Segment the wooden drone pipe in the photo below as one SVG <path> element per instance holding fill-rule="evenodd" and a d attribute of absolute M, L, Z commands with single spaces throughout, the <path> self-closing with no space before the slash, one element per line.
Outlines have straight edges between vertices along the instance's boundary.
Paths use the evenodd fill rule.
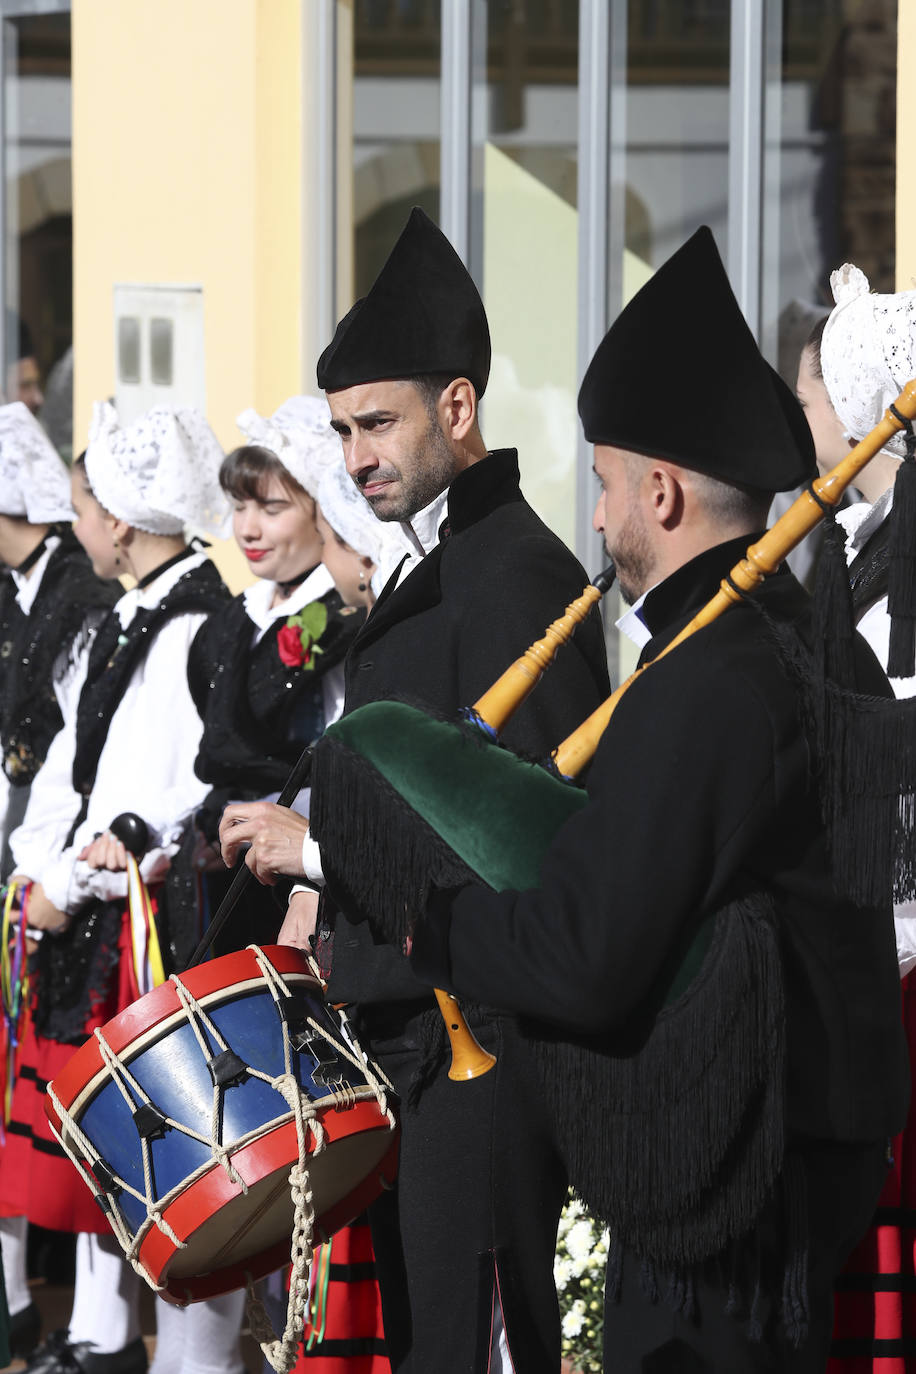
<path fill-rule="evenodd" d="M 576 777 L 590 760 L 607 725 L 622 696 L 642 673 L 697 631 L 705 627 L 743 599 L 742 594 L 753 592 L 820 521 L 825 513 L 811 491 L 806 488 L 783 515 L 746 554 L 721 584 L 717 593 L 656 657 L 639 668 L 553 752 L 553 760 L 558 772 L 565 777 Z M 829 473 L 813 482 L 813 490 L 822 503 L 835 507 L 857 475 L 896 432 L 903 428 L 903 423 L 888 409 L 879 423 Z M 916 382 L 909 381 L 894 403 L 895 408 L 908 420 L 916 419 Z"/>
<path fill-rule="evenodd" d="M 470 708 L 468 716 L 497 737 L 511 716 L 525 700 L 554 661 L 560 648 L 567 643 L 592 608 L 613 584 L 615 570 L 612 562 L 566 609 L 564 615 L 549 626 L 542 638 L 531 645 Z"/>
<path fill-rule="evenodd" d="M 447 1076 L 454 1081 L 467 1081 L 486 1074 L 496 1063 L 496 1058 L 482 1047 L 470 1029 L 455 996 L 435 987 L 434 992 L 450 1043 L 451 1063 Z"/>
<path fill-rule="evenodd" d="M 467 716 L 494 738 L 500 733 L 511 716 L 525 700 L 555 659 L 560 647 L 567 642 L 592 607 L 613 584 L 615 572 L 612 562 L 567 609 L 563 617 L 551 624 L 543 638 L 530 647 L 467 712 Z M 434 991 L 450 1043 L 451 1063 L 447 1076 L 454 1081 L 467 1081 L 486 1074 L 496 1063 L 496 1058 L 481 1046 L 468 1025 L 455 996 L 435 987 Z"/>

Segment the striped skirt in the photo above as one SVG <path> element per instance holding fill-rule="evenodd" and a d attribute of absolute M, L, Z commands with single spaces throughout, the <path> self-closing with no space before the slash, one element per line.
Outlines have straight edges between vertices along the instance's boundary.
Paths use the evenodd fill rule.
<path fill-rule="evenodd" d="M 390 1366 L 385 1350 L 379 1289 L 377 1285 L 369 1224 L 363 1217 L 336 1234 L 330 1241 L 316 1249 L 312 1270 L 312 1291 L 304 1333 L 294 1374 L 390 1374 Z"/>
<path fill-rule="evenodd" d="M 916 1369 L 916 970 L 902 981 L 903 1015 L 914 1081 L 906 1129 L 892 1142 L 892 1162 L 872 1225 L 853 1253 L 836 1284 L 833 1340 L 827 1374 L 905 1374 Z"/>

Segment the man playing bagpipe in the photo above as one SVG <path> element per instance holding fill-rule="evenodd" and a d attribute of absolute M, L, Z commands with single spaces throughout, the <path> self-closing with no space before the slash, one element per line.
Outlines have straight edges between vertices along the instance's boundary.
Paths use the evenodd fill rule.
<path fill-rule="evenodd" d="M 875 855 L 847 829 L 842 856 L 822 817 L 831 773 L 816 703 L 838 699 L 809 598 L 784 566 L 752 594 L 645 670 L 621 698 L 600 740 L 587 780 L 587 802 L 557 832 L 530 891 L 498 891 L 476 884 L 438 891 L 413 927 L 411 965 L 426 982 L 538 1022 L 544 1091 L 564 1129 L 574 1185 L 611 1228 L 605 1315 L 606 1368 L 617 1374 L 674 1371 L 818 1371 L 827 1364 L 833 1278 L 869 1220 L 886 1171 L 886 1141 L 904 1123 L 908 1078 L 900 1017 L 890 893 L 854 904 L 839 870 L 863 878 Z M 796 400 L 760 355 L 739 310 L 709 231 L 701 230 L 662 267 L 622 313 L 596 352 L 580 390 L 579 409 L 601 487 L 594 519 L 616 564 L 645 662 L 654 659 L 707 601 L 763 528 L 771 496 L 815 475 L 811 439 Z M 866 645 L 854 635 L 847 643 L 853 690 L 877 711 L 890 689 Z"/>
<path fill-rule="evenodd" d="M 523 500 L 515 450 L 486 451 L 476 411 L 490 372 L 490 338 L 483 306 L 473 281 L 444 236 L 421 211 L 415 209 L 371 291 L 345 316 L 317 365 L 350 474 L 381 520 L 400 521 L 414 550 L 393 573 L 347 656 L 345 714 L 366 704 L 399 697 L 452 720 L 536 637 L 588 580 L 577 561 Z M 401 1145 L 397 1186 L 369 1210 L 392 1369 L 417 1374 L 458 1374 L 489 1368 L 555 1374 L 559 1366 L 559 1325 L 553 1270 L 556 1230 L 568 1183 L 557 1134 L 538 1081 L 530 1047 L 512 1018 L 481 1010 L 469 1014 L 482 1043 L 497 1054 L 497 1070 L 459 1088 L 449 1082 L 442 1024 L 428 987 L 413 975 L 402 948 L 391 946 L 348 899 L 351 870 L 361 865 L 382 889 L 396 884 L 407 860 L 394 816 L 358 776 L 352 789 L 334 768 L 322 785 L 325 803 L 342 817 L 350 842 L 333 890 L 341 909 L 324 913 L 334 928 L 328 999 L 350 1004 L 359 1037 L 391 1079 L 401 1100 Z M 551 674 L 519 713 L 505 736 L 513 748 L 540 758 L 606 695 L 607 674 L 601 621 L 593 611 Z M 303 844 L 298 819 L 262 804 L 228 808 L 220 827 L 224 859 L 231 864 L 241 841 L 252 841 L 247 863 L 263 881 L 289 869 L 287 839 Z M 377 846 L 365 845 L 347 820 L 363 807 L 383 822 L 384 840 Z"/>

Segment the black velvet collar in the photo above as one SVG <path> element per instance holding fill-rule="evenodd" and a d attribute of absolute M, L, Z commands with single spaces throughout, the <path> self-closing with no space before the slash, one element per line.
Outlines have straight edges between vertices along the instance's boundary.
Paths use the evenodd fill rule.
<path fill-rule="evenodd" d="M 478 522 L 482 513 L 487 513 L 504 504 L 522 500 L 517 449 L 499 449 L 491 452 L 484 458 L 459 473 L 450 486 L 448 500 L 448 525 L 451 533 L 457 533 Z"/>
<path fill-rule="evenodd" d="M 642 608 L 642 617 L 654 637 L 678 620 L 692 616 L 715 594 L 721 581 L 744 554 L 749 546 L 761 537 L 762 531 L 743 535 L 709 548 L 679 568 L 647 595 Z M 786 571 L 784 564 L 775 575 L 780 576 Z"/>

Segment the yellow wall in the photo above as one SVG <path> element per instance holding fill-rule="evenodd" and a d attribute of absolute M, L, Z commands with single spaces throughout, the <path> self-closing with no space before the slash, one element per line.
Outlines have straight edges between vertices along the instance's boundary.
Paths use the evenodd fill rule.
<path fill-rule="evenodd" d="M 301 0 L 74 0 L 72 15 L 73 63 L 73 116 L 75 448 L 86 434 L 93 401 L 114 392 L 113 283 L 197 283 L 204 288 L 207 414 L 222 443 L 231 448 L 239 441 L 233 418 L 249 404 L 265 413 L 302 388 L 301 325 L 301 197 L 299 167 L 302 121 Z"/>

